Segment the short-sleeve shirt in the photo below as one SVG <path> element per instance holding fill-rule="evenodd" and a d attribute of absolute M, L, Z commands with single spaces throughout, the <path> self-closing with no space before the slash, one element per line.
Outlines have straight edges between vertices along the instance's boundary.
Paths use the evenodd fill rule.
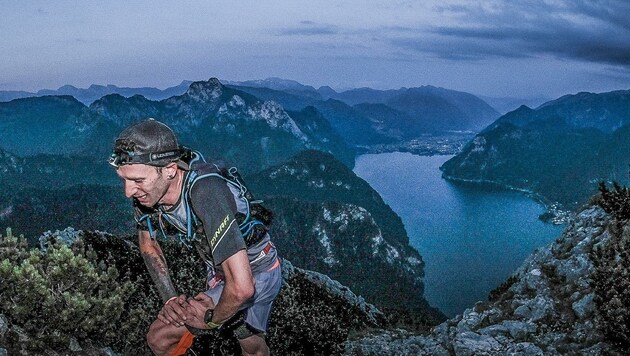
<path fill-rule="evenodd" d="M 221 264 L 228 258 L 241 250 L 246 249 L 253 273 L 265 271 L 272 267 L 276 261 L 277 255 L 276 249 L 270 242 L 270 237 L 268 233 L 259 241 L 251 246 L 247 247 L 235 216 L 238 213 L 247 214 L 247 204 L 239 189 L 217 175 L 221 173 L 218 166 L 203 162 L 195 162 L 190 171 L 186 172 L 179 199 L 175 205 L 168 209 L 158 206 L 152 209 L 136 204 L 136 219 L 139 229 L 148 231 L 146 220 L 139 221 L 146 214 L 151 214 L 152 221 L 154 226 L 160 226 L 164 221 L 175 227 L 182 235 L 187 233 L 189 222 L 195 232 L 195 237 L 192 242 L 208 266 L 214 268 L 218 274 L 222 274 Z M 189 208 L 190 214 L 186 213 Z"/>

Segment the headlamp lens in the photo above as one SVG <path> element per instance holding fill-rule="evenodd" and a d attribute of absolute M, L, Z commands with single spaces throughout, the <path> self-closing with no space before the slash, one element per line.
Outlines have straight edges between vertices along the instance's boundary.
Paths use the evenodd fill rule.
<path fill-rule="evenodd" d="M 129 153 L 124 151 L 118 150 L 114 152 L 110 156 L 109 160 L 109 164 L 117 168 L 120 166 L 130 162 L 131 161 Z"/>

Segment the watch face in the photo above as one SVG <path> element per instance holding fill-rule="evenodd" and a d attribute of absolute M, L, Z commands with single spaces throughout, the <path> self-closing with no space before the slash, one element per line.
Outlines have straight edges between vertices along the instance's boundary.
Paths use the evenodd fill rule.
<path fill-rule="evenodd" d="M 205 314 L 204 317 L 204 322 L 206 323 L 210 323 L 212 321 L 213 315 L 214 310 L 212 309 L 208 309 Z"/>

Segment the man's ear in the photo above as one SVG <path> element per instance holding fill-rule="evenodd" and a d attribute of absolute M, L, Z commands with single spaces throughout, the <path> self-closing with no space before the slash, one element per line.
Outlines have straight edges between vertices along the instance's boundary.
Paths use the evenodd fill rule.
<path fill-rule="evenodd" d="M 163 171 L 168 179 L 173 179 L 175 176 L 177 172 L 178 167 L 177 167 L 176 163 L 170 163 L 164 167 L 163 170 Z"/>

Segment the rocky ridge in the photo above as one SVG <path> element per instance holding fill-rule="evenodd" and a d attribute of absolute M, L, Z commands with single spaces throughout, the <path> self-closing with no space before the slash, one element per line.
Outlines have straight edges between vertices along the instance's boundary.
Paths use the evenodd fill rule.
<path fill-rule="evenodd" d="M 492 292 L 488 302 L 480 302 L 460 315 L 437 326 L 427 335 L 413 335 L 401 330 L 392 330 L 346 343 L 346 354 L 417 355 L 545 355 L 574 354 L 588 355 L 615 354 L 615 350 L 605 342 L 602 332 L 602 319 L 596 307 L 593 280 L 594 267 L 590 252 L 608 242 L 612 238 L 608 229 L 611 219 L 600 207 L 589 207 L 578 214 L 556 242 L 536 251 L 522 265 L 503 285 Z"/>

